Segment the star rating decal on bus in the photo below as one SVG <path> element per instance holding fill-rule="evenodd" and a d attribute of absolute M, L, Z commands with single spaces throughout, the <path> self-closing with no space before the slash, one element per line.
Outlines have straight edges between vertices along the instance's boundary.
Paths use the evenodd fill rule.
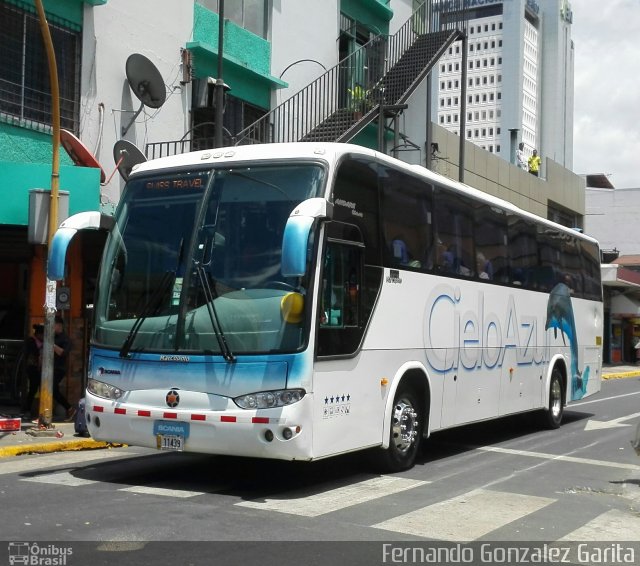
<path fill-rule="evenodd" d="M 335 403 L 350 401 L 350 396 L 349 394 L 345 395 L 344 394 L 342 395 L 338 395 L 329 397 L 325 397 L 325 405 L 330 403 L 333 404 L 335 399 Z"/>
<path fill-rule="evenodd" d="M 350 413 L 350 404 L 351 394 L 336 394 L 338 395 L 327 396 L 324 398 L 323 419 L 333 418 L 343 416 L 348 416 Z"/>

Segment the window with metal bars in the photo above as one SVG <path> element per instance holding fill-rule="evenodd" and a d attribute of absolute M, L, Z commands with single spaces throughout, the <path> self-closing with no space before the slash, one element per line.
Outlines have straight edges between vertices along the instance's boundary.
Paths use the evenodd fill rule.
<path fill-rule="evenodd" d="M 14 124 L 47 131 L 51 128 L 51 93 L 48 63 L 37 14 L 15 5 L 0 0 L 0 96 L 0 120 Z M 80 99 L 80 69 L 81 33 L 75 25 L 58 18 L 53 21 L 48 18 L 49 27 L 56 57 L 60 96 L 61 127 L 78 133 Z"/>

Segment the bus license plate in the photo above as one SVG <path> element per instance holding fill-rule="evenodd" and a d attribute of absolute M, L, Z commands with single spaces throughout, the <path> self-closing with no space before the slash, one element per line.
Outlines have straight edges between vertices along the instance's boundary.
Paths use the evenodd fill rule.
<path fill-rule="evenodd" d="M 184 451 L 185 441 L 189 437 L 190 428 L 190 423 L 178 421 L 161 421 L 154 421 L 153 432 L 156 437 L 157 448 L 161 450 Z"/>
<path fill-rule="evenodd" d="M 157 435 L 157 448 L 161 450 L 184 451 L 184 436 L 168 435 Z"/>

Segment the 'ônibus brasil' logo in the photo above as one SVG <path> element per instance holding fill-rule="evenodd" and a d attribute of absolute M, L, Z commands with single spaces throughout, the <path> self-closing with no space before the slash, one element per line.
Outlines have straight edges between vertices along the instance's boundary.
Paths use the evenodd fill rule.
<path fill-rule="evenodd" d="M 173 408 L 177 407 L 179 403 L 180 399 L 179 393 L 176 389 L 172 389 L 167 393 L 166 398 L 166 403 L 168 407 Z"/>

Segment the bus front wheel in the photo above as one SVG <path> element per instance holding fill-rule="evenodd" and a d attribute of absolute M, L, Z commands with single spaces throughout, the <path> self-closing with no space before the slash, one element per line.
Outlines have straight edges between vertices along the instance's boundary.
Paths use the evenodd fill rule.
<path fill-rule="evenodd" d="M 545 428 L 556 429 L 560 426 L 563 416 L 564 409 L 562 387 L 563 382 L 562 375 L 559 369 L 555 367 L 552 372 L 549 387 L 549 398 L 548 407 L 544 409 L 541 415 L 541 423 Z"/>
<path fill-rule="evenodd" d="M 414 388 L 400 384 L 396 393 L 392 409 L 389 444 L 387 449 L 378 450 L 377 457 L 378 467 L 384 472 L 390 473 L 402 471 L 413 467 L 418 451 L 423 432 L 424 420 L 424 411 Z"/>

